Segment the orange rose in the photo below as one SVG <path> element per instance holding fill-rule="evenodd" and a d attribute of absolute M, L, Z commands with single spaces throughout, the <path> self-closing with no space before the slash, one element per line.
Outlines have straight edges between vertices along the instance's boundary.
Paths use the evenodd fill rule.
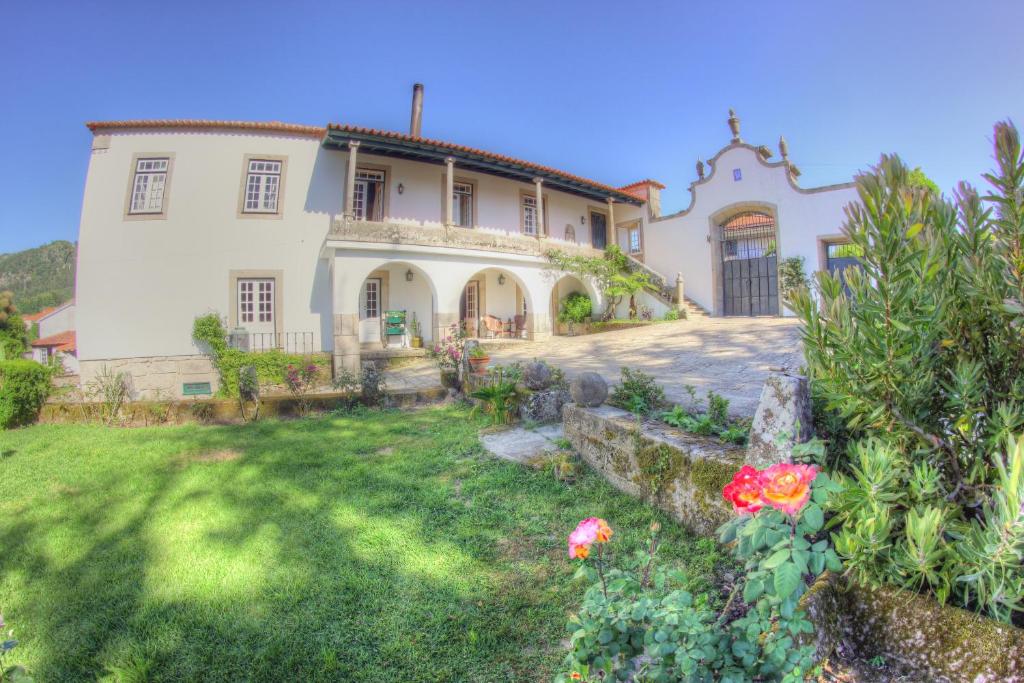
<path fill-rule="evenodd" d="M 761 489 L 761 500 L 766 504 L 778 510 L 795 517 L 809 500 L 810 496 L 810 485 L 818 473 L 815 466 L 781 463 L 772 466 L 761 472 L 758 479 Z"/>

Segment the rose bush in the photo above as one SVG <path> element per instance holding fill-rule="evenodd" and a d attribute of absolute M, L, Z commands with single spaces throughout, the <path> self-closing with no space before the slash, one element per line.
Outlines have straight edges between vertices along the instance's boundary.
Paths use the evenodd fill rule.
<path fill-rule="evenodd" d="M 838 487 L 814 466 L 781 464 L 760 471 L 745 464 L 723 489 L 723 497 L 731 502 L 737 515 L 720 529 L 720 538 L 743 564 L 743 571 L 721 609 L 715 611 L 708 596 L 695 596 L 686 590 L 686 576 L 656 565 L 658 525 L 652 525 L 649 549 L 620 568 L 609 567 L 606 549 L 614 532 L 603 519 L 585 518 L 568 537 L 569 558 L 583 561 L 577 574 L 592 581 L 579 612 L 570 619 L 571 649 L 561 681 L 632 680 L 659 681 L 801 681 L 812 672 L 814 648 L 806 643 L 814 628 L 798 604 L 808 585 L 826 570 L 841 571 L 841 563 L 825 535 L 822 505 Z M 598 548 L 593 563 L 587 561 L 595 544 Z"/>

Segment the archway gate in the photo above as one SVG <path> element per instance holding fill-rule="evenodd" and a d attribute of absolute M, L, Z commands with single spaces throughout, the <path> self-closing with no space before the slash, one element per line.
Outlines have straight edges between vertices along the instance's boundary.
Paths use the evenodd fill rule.
<path fill-rule="evenodd" d="M 723 314 L 727 316 L 779 315 L 777 234 L 775 220 L 771 215 L 762 212 L 748 211 L 732 216 L 719 227 L 719 238 L 721 242 L 721 277 Z"/>

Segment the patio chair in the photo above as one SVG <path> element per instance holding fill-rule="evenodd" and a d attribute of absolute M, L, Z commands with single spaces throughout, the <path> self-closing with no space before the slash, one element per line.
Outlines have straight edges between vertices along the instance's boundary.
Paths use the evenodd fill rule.
<path fill-rule="evenodd" d="M 503 322 L 500 318 L 487 314 L 482 319 L 488 337 L 493 338 L 501 336 L 505 332 L 505 327 Z"/>

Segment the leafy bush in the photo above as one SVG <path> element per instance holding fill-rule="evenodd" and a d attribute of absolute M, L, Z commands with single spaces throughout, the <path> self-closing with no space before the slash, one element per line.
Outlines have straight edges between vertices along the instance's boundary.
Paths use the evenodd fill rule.
<path fill-rule="evenodd" d="M 295 365 L 289 364 L 286 369 L 284 378 L 285 386 L 297 402 L 299 414 L 303 416 L 307 415 L 311 406 L 310 393 L 315 387 L 319 377 L 319 368 L 314 364 L 310 363 L 300 367 Z"/>
<path fill-rule="evenodd" d="M 385 382 L 384 374 L 380 366 L 372 362 L 363 363 L 360 379 L 361 394 L 363 401 L 366 405 L 374 406 L 382 403 L 384 398 Z"/>
<path fill-rule="evenodd" d="M 13 360 L 18 359 L 23 352 L 28 349 L 28 333 L 14 303 L 13 294 L 9 291 L 1 291 L 0 296 L 0 360 L 8 359 Z"/>
<path fill-rule="evenodd" d="M 621 368 L 621 382 L 613 387 L 608 403 L 641 414 L 647 414 L 661 408 L 665 402 L 665 396 L 663 388 L 657 384 L 654 377 L 643 372 L 625 367 Z"/>
<path fill-rule="evenodd" d="M 592 302 L 588 294 L 577 292 L 572 292 L 562 301 L 559 316 L 559 322 L 578 324 L 585 322 L 592 314 Z"/>
<path fill-rule="evenodd" d="M 696 398 L 695 389 L 691 386 L 686 387 L 693 400 L 693 410 L 689 411 L 678 405 L 673 406 L 670 410 L 662 412 L 659 417 L 665 423 L 688 432 L 703 436 L 716 436 L 722 441 L 739 445 L 745 444 L 749 436 L 749 423 L 733 422 L 728 419 L 729 400 L 712 391 L 707 391 L 708 409 L 704 414 L 699 411 L 704 400 Z"/>
<path fill-rule="evenodd" d="M 802 256 L 793 256 L 782 259 L 779 265 L 779 287 L 784 299 L 791 296 L 800 289 L 808 287 L 810 283 L 805 268 L 805 258 Z"/>
<path fill-rule="evenodd" d="M 709 603 L 686 590 L 688 577 L 656 564 L 658 524 L 652 525 L 652 538 L 647 549 L 622 569 L 610 567 L 605 549 L 614 533 L 603 520 L 588 517 L 569 535 L 569 556 L 585 560 L 577 573 L 592 582 L 579 611 L 570 621 L 571 651 L 566 663 L 569 670 L 557 680 L 741 681 L 766 680 L 801 681 L 811 671 L 814 648 L 807 637 L 814 629 L 798 602 L 808 586 L 827 569 L 839 572 L 842 564 L 824 536 L 822 506 L 835 484 L 809 466 L 780 464 L 761 472 L 745 465 L 723 492 L 739 515 L 720 529 L 720 538 L 745 565 L 725 605 L 716 612 Z"/>
<path fill-rule="evenodd" d="M 985 176 L 993 191 L 984 197 L 966 183 L 960 183 L 953 203 L 912 179 L 912 173 L 898 158 L 885 156 L 873 170 L 856 178 L 860 203 L 849 207 L 844 232 L 860 253 L 860 268 L 844 272 L 846 287 L 830 273 L 817 274 L 817 300 L 803 287 L 786 302 L 802 319 L 805 356 L 819 416 L 834 441 L 831 452 L 848 488 L 837 508 L 846 525 L 836 543 L 854 573 L 863 580 L 916 587 L 932 591 L 941 602 L 947 598 L 1005 620 L 1024 604 L 1024 546 L 1008 542 L 1024 522 L 1024 509 L 1008 517 L 1004 508 L 1018 457 L 1013 435 L 1024 429 L 1024 172 L 1019 135 L 1011 123 L 998 123 L 994 135 L 997 172 Z M 980 540 L 995 535 L 1003 540 L 987 545 Z"/>
<path fill-rule="evenodd" d="M 681 311 L 676 308 L 669 308 L 665 313 L 662 320 L 669 321 L 675 321 L 685 317 L 685 311 Z"/>
<path fill-rule="evenodd" d="M 494 424 L 510 424 L 514 419 L 521 396 L 516 383 L 505 378 L 500 368 L 496 373 L 488 378 L 483 386 L 472 392 L 469 396 L 482 402 L 473 408 L 474 412 L 482 407 L 484 413 L 490 416 Z"/>
<path fill-rule="evenodd" d="M 51 378 L 47 368 L 33 361 L 18 359 L 16 360 L 0 360 L 0 428 L 6 429 L 32 423 L 37 419 L 40 410 L 51 390 Z"/>

